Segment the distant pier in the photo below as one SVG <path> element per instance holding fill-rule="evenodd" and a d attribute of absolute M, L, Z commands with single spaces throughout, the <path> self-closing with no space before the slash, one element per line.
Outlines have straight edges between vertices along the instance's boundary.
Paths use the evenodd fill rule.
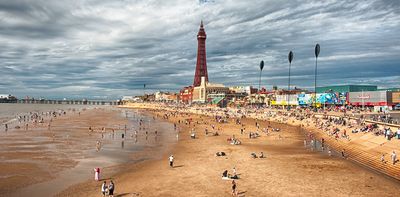
<path fill-rule="evenodd" d="M 108 101 L 100 100 L 102 101 L 90 100 L 85 101 L 79 100 L 34 100 L 20 99 L 22 100 L 18 100 L 15 102 L 13 103 L 28 104 L 57 104 L 76 105 L 121 105 L 123 104 L 122 101 Z"/>

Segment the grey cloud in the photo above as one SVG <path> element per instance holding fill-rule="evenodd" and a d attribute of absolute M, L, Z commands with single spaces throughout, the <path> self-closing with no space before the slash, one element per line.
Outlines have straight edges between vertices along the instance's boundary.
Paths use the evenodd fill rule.
<path fill-rule="evenodd" d="M 197 33 L 200 20 L 204 20 L 207 36 L 207 54 L 209 70 L 209 76 L 212 81 L 229 85 L 254 85 L 258 83 L 258 65 L 261 59 L 265 60 L 266 66 L 263 72 L 263 85 L 269 87 L 276 85 L 283 87 L 287 86 L 287 53 L 292 49 L 296 55 L 293 64 L 293 84 L 299 87 L 313 87 L 313 77 L 314 61 L 313 48 L 317 42 L 321 44 L 321 57 L 319 63 L 319 84 L 370 83 L 388 87 L 400 84 L 400 71 L 398 66 L 400 49 L 394 40 L 400 40 L 398 33 L 400 25 L 399 5 L 398 1 L 266 1 L 253 2 L 228 0 L 217 0 L 201 4 L 197 1 L 176 0 L 172 1 L 101 1 L 87 0 L 83 1 L 0 1 L 0 47 L 0 78 L 4 79 L 0 84 L 0 93 L 12 93 L 18 96 L 31 95 L 49 96 L 104 97 L 114 98 L 123 95 L 143 93 L 143 84 L 147 84 L 148 91 L 165 90 L 177 90 L 192 83 L 196 61 Z"/>

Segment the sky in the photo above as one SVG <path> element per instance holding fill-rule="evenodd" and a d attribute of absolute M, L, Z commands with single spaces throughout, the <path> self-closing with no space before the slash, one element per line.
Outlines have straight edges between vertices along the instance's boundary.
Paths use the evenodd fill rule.
<path fill-rule="evenodd" d="M 262 73 L 261 86 L 271 89 L 274 84 L 281 88 L 288 88 L 288 53 L 293 50 L 294 56 L 291 67 L 291 85 L 301 88 L 313 89 L 315 62 L 314 47 L 318 42 L 321 47 L 318 63 L 317 85 L 362 84 L 377 85 L 382 88 L 400 87 L 400 0 L 365 0 L 361 1 L 347 0 L 279 0 L 274 1 L 264 0 L 252 1 L 230 0 L 115 0 L 111 1 L 99 0 L 70 0 L 66 1 L 48 0 L 0 0 L 0 94 L 12 94 L 18 97 L 73 98 L 113 99 L 128 95 L 136 95 L 158 91 L 177 91 L 181 88 L 192 84 L 196 65 L 197 33 L 202 19 L 207 35 L 206 45 L 209 82 L 222 83 L 228 86 L 258 86 L 259 74 L 259 64 L 262 59 L 266 63 Z M 145 91 L 142 84 L 146 84 Z"/>

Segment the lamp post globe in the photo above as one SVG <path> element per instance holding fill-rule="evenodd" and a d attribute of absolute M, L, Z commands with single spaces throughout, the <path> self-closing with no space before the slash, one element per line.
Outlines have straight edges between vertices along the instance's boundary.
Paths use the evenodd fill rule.
<path fill-rule="evenodd" d="M 287 103 L 288 110 L 290 110 L 290 84 L 291 68 L 291 62 L 293 61 L 294 55 L 292 51 L 290 51 L 288 55 L 289 66 L 288 81 L 288 88 Z"/>

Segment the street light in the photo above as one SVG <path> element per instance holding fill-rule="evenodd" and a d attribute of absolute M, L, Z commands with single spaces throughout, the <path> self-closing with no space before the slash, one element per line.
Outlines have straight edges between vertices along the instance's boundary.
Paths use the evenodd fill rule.
<path fill-rule="evenodd" d="M 294 55 L 292 51 L 290 51 L 288 55 L 289 65 L 288 81 L 288 94 L 287 98 L 288 110 L 290 109 L 290 104 L 289 106 L 290 98 L 290 83 L 291 67 L 291 63 L 293 59 Z"/>
<path fill-rule="evenodd" d="M 264 67 L 264 63 L 263 59 L 260 63 L 260 67 L 259 65 L 260 69 L 259 82 L 259 88 L 258 88 L 260 92 L 261 77 L 261 74 Z"/>
<path fill-rule="evenodd" d="M 143 84 L 143 99 L 144 97 L 143 101 L 145 98 L 145 92 L 146 84 Z"/>
<path fill-rule="evenodd" d="M 314 103 L 316 109 L 317 107 L 317 88 L 316 90 L 317 84 L 317 61 L 320 51 L 320 45 L 318 44 L 316 44 L 315 49 L 315 55 L 316 59 L 315 64 L 315 75 L 314 88 L 315 92 Z"/>

